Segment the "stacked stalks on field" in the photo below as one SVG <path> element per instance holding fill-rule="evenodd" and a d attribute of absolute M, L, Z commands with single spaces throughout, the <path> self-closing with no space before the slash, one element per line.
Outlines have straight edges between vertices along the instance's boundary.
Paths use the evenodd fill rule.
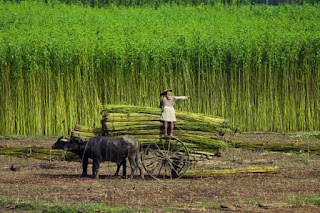
<path fill-rule="evenodd" d="M 159 119 L 160 109 L 145 107 L 123 106 L 109 106 L 108 110 L 103 111 L 105 116 L 101 123 L 107 128 L 107 132 L 104 132 L 109 136 L 120 136 L 126 134 L 131 135 L 138 139 L 143 144 L 148 144 L 163 135 L 163 126 Z M 226 132 L 231 133 L 232 131 L 228 126 L 224 119 L 211 117 L 193 113 L 180 112 L 176 112 L 177 120 L 174 133 L 191 151 L 199 151 L 216 152 L 217 148 L 227 148 L 229 145 L 219 139 L 219 135 L 226 133 Z M 72 135 L 79 136 L 85 138 L 95 137 L 96 136 L 101 135 L 104 130 L 100 128 L 94 128 L 81 125 L 76 125 Z"/>

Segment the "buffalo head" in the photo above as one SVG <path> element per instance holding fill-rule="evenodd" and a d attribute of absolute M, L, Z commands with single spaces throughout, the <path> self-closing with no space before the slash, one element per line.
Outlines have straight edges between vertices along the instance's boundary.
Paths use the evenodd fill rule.
<path fill-rule="evenodd" d="M 64 145 L 71 139 L 66 138 L 68 137 L 61 136 L 57 141 L 56 143 L 52 145 L 52 149 L 64 149 Z"/>
<path fill-rule="evenodd" d="M 70 151 L 75 153 L 83 151 L 87 142 L 88 141 L 84 140 L 79 137 L 71 137 L 69 141 L 69 142 L 64 144 L 63 148 L 65 152 Z"/>

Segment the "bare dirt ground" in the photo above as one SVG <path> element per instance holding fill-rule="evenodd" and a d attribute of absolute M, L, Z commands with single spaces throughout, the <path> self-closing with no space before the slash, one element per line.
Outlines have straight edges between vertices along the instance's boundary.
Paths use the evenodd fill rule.
<path fill-rule="evenodd" d="M 233 134 L 225 135 L 224 139 L 227 140 L 233 140 L 243 142 L 258 142 L 265 143 L 263 142 L 290 143 L 308 143 L 315 146 L 320 146 L 320 140 L 315 138 L 308 138 L 290 137 L 292 136 L 304 134 L 306 132 L 301 132 L 283 133 L 267 132 L 269 133 L 263 132 L 243 132 L 245 133 L 237 134 Z"/>
<path fill-rule="evenodd" d="M 275 153 L 267 152 L 256 152 L 243 150 L 231 149 L 223 152 L 221 157 L 217 157 L 210 161 L 200 162 L 190 169 L 227 169 L 260 166 L 279 166 L 279 174 L 238 174 L 216 175 L 189 175 L 177 180 L 168 179 L 157 181 L 152 179 L 147 176 L 145 180 L 141 180 L 138 176 L 131 180 L 112 176 L 116 169 L 114 163 L 103 163 L 99 172 L 100 176 L 99 180 L 88 178 L 81 178 L 81 164 L 76 162 L 38 160 L 34 159 L 0 156 L 0 212 L 21 212 L 25 211 L 40 212 L 48 212 L 42 207 L 55 205 L 66 206 L 81 206 L 86 205 L 111 207 L 104 212 L 114 211 L 133 212 L 143 211 L 152 212 L 218 212 L 223 211 L 246 212 L 320 212 L 320 156 L 316 155 Z M 48 138 L 0 137 L 0 146 L 22 146 L 37 145 L 49 148 L 56 141 L 57 137 Z M 273 134 L 259 135 L 258 139 L 288 141 L 297 139 Z M 249 133 L 231 136 L 233 140 L 248 139 L 258 135 Z M 30 208 L 22 208 L 18 203 L 27 203 Z M 81 212 L 91 211 L 84 207 Z M 104 211 L 97 207 L 98 212 Z M 313 143 L 319 143 L 316 139 Z"/>

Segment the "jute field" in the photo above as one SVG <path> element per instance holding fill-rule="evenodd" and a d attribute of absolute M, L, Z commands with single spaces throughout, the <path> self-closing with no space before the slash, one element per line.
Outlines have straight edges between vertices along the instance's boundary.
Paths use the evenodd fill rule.
<path fill-rule="evenodd" d="M 219 212 L 223 211 L 244 212 L 320 212 L 320 7 L 317 0 L 156 0 L 25 0 L 0 0 L 0 212 Z M 129 134 L 141 141 L 141 151 L 161 133 L 159 118 L 161 111 L 158 107 L 160 93 L 167 88 L 173 89 L 173 95 L 189 95 L 191 100 L 178 102 L 175 106 L 178 121 L 175 126 L 175 136 L 183 142 L 193 160 L 185 175 L 178 179 L 166 177 L 155 180 L 147 173 L 143 181 L 137 174 L 131 179 L 113 176 L 117 164 L 109 162 L 102 162 L 98 179 L 80 177 L 82 170 L 80 157 L 51 148 L 60 136 L 68 137 L 72 134 L 86 138 L 102 135 L 105 125 L 112 136 Z M 211 158 L 195 160 L 195 155 L 211 152 Z M 89 163 L 89 175 L 92 167 Z"/>

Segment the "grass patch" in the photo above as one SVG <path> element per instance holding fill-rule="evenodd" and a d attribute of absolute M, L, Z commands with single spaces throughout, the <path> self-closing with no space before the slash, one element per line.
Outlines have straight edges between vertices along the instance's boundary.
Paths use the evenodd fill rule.
<path fill-rule="evenodd" d="M 248 199 L 249 203 L 257 204 L 261 204 L 264 202 L 261 200 L 249 199 L 249 201 Z"/>
<path fill-rule="evenodd" d="M 214 201 L 209 201 L 211 202 L 203 202 L 201 205 L 203 206 L 201 207 L 213 209 L 218 209 L 219 208 L 219 204 L 218 206 Z"/>
<path fill-rule="evenodd" d="M 301 163 L 308 164 L 309 162 L 309 160 L 305 158 L 296 158 L 295 160 L 298 162 L 303 162 Z"/>
<path fill-rule="evenodd" d="M 320 206 L 320 197 L 312 197 L 310 198 L 306 198 L 305 200 L 306 202 L 311 204 Z"/>
<path fill-rule="evenodd" d="M 298 138 L 315 138 L 320 139 L 320 131 L 315 131 L 313 132 L 305 133 L 303 134 L 291 135 L 291 137 Z"/>
<path fill-rule="evenodd" d="M 136 211 L 138 212 L 151 212 L 154 210 L 151 208 L 141 208 Z M 133 210 L 132 210 L 133 212 L 135 211 Z"/>
<path fill-rule="evenodd" d="M 307 197 L 299 195 L 297 196 L 292 200 L 289 202 L 297 206 L 311 205 L 315 205 L 320 206 L 320 198 L 319 196 L 311 197 Z"/>
<path fill-rule="evenodd" d="M 173 207 L 169 207 L 164 210 L 167 212 L 173 212 L 177 210 L 177 209 Z"/>
<path fill-rule="evenodd" d="M 89 212 L 98 212 L 102 211 L 107 212 L 148 212 L 152 211 L 152 208 L 147 208 L 147 207 L 136 209 L 130 209 L 123 206 L 117 207 L 110 207 L 105 205 L 97 204 L 81 204 L 77 205 L 77 204 L 72 205 L 54 204 L 51 205 L 42 203 L 37 203 L 29 201 L 21 201 L 9 200 L 5 197 L 0 197 L 0 204 L 4 204 L 16 210 L 27 211 L 39 211 L 51 213 L 59 212 L 62 213 L 66 213 Z"/>

